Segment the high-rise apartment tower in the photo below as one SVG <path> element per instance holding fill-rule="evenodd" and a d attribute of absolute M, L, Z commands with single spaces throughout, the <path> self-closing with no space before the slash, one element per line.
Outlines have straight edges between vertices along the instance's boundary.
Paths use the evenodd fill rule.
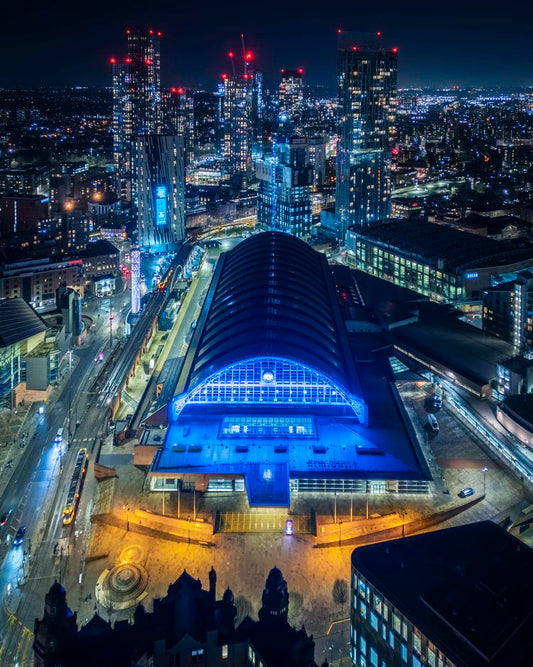
<path fill-rule="evenodd" d="M 361 226 L 389 218 L 391 189 L 390 168 L 391 139 L 395 130 L 396 93 L 397 89 L 397 48 L 385 47 L 380 34 L 352 33 L 340 33 L 339 37 L 338 58 L 339 114 L 339 140 L 337 152 L 336 217 L 336 233 L 340 241 L 344 240 L 347 228 L 353 225 Z"/>

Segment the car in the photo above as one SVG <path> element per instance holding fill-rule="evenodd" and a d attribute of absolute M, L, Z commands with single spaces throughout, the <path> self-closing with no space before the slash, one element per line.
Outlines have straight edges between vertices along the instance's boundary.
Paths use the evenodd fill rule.
<path fill-rule="evenodd" d="M 10 508 L 1 515 L 0 520 L 0 526 L 4 526 L 8 522 L 9 518 L 11 515 L 13 510 Z"/>
<path fill-rule="evenodd" d="M 440 409 L 442 406 L 442 395 L 440 394 L 434 394 L 433 399 L 433 405 L 435 409 Z"/>
<path fill-rule="evenodd" d="M 20 526 L 22 527 L 19 527 L 14 537 L 13 541 L 13 545 L 15 546 L 19 546 L 22 544 L 26 530 L 25 526 Z"/>
<path fill-rule="evenodd" d="M 461 498 L 466 498 L 475 494 L 475 490 L 470 487 L 468 487 L 461 490 L 458 495 Z"/>
<path fill-rule="evenodd" d="M 435 415 L 431 414 L 428 414 L 428 423 L 432 431 L 436 433 L 439 432 L 439 425 Z"/>
<path fill-rule="evenodd" d="M 293 520 L 289 519 L 287 519 L 285 525 L 285 534 L 289 536 L 293 535 L 294 529 L 293 524 Z"/>

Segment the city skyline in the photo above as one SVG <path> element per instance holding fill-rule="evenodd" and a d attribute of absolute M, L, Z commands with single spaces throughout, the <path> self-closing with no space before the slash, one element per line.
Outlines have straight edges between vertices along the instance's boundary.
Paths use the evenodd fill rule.
<path fill-rule="evenodd" d="M 383 3 L 378 11 L 368 7 L 330 12 L 326 7 L 303 17 L 300 11 L 274 3 L 265 8 L 235 8 L 230 12 L 209 2 L 177 15 L 167 3 L 158 3 L 148 11 L 139 5 L 93 3 L 90 13 L 60 2 L 53 14 L 37 6 L 21 8 L 9 7 L 3 15 L 17 29 L 7 33 L 0 49 L 3 64 L 0 85 L 107 85 L 109 80 L 109 56 L 122 56 L 120 35 L 126 28 L 141 29 L 152 27 L 163 32 L 162 57 L 167 64 L 163 84 L 214 87 L 219 76 L 228 66 L 226 52 L 240 47 L 240 33 L 244 31 L 249 45 L 257 55 L 257 66 L 267 76 L 267 86 L 272 85 L 280 68 L 305 68 L 307 83 L 336 87 L 336 29 L 367 31 L 379 30 L 398 46 L 402 61 L 399 77 L 399 87 L 466 86 L 533 86 L 528 53 L 528 22 L 533 10 L 512 2 L 497 12 L 488 13 L 477 1 L 466 8 L 455 1 L 448 5 L 445 16 L 415 1 L 407 9 L 395 3 Z"/>

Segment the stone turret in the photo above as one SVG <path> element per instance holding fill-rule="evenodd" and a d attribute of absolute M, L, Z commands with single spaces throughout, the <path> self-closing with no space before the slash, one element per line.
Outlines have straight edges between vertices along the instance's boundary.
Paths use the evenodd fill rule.
<path fill-rule="evenodd" d="M 71 646 L 77 632 L 76 616 L 67 605 L 65 590 L 56 580 L 45 597 L 45 606 L 43 620 L 36 619 L 34 626 L 34 667 L 50 667 L 62 663 L 62 655 L 66 653 Z"/>
<path fill-rule="evenodd" d="M 280 621 L 287 622 L 289 599 L 289 595 L 286 582 L 280 570 L 275 566 L 270 572 L 267 578 L 262 597 L 262 606 L 259 612 L 259 619 L 262 621 Z"/>

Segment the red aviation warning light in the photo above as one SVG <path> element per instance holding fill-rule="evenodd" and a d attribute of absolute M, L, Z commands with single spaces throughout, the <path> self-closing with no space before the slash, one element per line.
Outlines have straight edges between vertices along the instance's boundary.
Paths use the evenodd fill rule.
<path fill-rule="evenodd" d="M 144 60 L 145 65 L 149 66 L 153 64 L 153 61 L 150 59 L 145 59 L 145 62 Z"/>
<path fill-rule="evenodd" d="M 393 147 L 391 151 L 391 152 L 393 156 L 397 156 L 399 153 L 399 149 L 397 147 Z"/>
<path fill-rule="evenodd" d="M 109 63 L 113 65 L 117 63 L 117 59 L 115 57 L 111 57 L 110 59 L 109 57 Z"/>
<path fill-rule="evenodd" d="M 248 62 L 252 61 L 254 58 L 253 52 L 249 51 L 248 50 L 245 54 L 245 60 Z"/>
<path fill-rule="evenodd" d="M 234 58 L 234 53 L 233 51 L 229 51 L 227 55 L 228 55 L 229 58 Z"/>
<path fill-rule="evenodd" d="M 157 37 L 161 37 L 163 36 L 161 31 L 158 31 L 157 33 Z"/>
<path fill-rule="evenodd" d="M 359 47 L 354 45 L 353 47 L 352 45 L 352 51 L 356 51 L 360 48 Z"/>
<path fill-rule="evenodd" d="M 148 31 L 150 35 L 153 35 L 154 34 L 154 30 L 152 29 L 151 29 Z"/>
<path fill-rule="evenodd" d="M 398 47 L 393 47 L 392 50 L 392 52 L 396 54 L 398 51 Z"/>
<path fill-rule="evenodd" d="M 376 35 L 379 37 L 383 36 L 382 35 L 382 32 L 381 31 L 377 31 Z"/>
<path fill-rule="evenodd" d="M 126 33 L 127 35 L 131 34 L 131 30 L 130 29 L 126 29 Z"/>
<path fill-rule="evenodd" d="M 125 60 L 126 65 L 127 64 L 131 64 L 132 63 L 132 59 L 131 57 L 127 57 Z"/>
<path fill-rule="evenodd" d="M 221 76 L 222 79 L 225 80 L 229 77 L 228 76 L 227 73 L 222 73 Z"/>
<path fill-rule="evenodd" d="M 302 68 L 298 68 L 298 74 L 302 74 L 304 73 L 304 69 Z"/>
<path fill-rule="evenodd" d="M 336 34 L 341 34 L 342 32 L 342 31 L 339 27 L 336 32 L 338 33 Z"/>

